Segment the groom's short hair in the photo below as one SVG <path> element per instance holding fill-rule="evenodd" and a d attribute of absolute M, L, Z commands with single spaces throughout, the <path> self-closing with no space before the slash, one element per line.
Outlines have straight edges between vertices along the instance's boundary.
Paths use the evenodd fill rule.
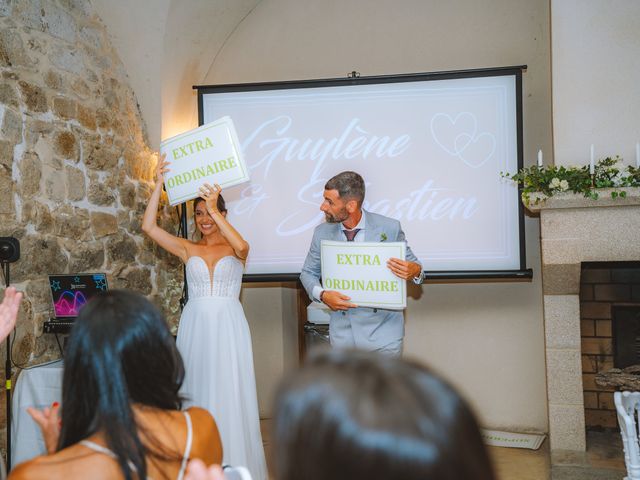
<path fill-rule="evenodd" d="M 355 172 L 351 171 L 344 171 L 334 176 L 326 183 L 324 188 L 327 190 L 337 190 L 340 198 L 349 200 L 353 199 L 357 201 L 359 207 L 362 203 L 365 195 L 365 184 L 362 176 Z"/>

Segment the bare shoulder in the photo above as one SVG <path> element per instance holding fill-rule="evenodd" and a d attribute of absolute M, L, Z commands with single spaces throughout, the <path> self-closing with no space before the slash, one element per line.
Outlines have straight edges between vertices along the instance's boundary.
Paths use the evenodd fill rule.
<path fill-rule="evenodd" d="M 213 427 L 217 427 L 214 419 L 210 412 L 203 408 L 199 407 L 190 407 L 187 411 L 191 417 L 193 425 L 201 428 L 206 429 Z"/>
<path fill-rule="evenodd" d="M 222 459 L 222 450 L 223 448 L 218 429 L 214 417 L 206 410 L 199 407 L 192 407 L 187 410 L 192 420 L 194 431 L 193 458 L 200 458 L 208 464 L 217 463 L 221 463 Z"/>

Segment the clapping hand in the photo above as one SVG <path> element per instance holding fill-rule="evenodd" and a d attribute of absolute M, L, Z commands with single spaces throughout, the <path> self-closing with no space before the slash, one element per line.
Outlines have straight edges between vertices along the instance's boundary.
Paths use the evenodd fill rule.
<path fill-rule="evenodd" d="M 59 413 L 60 405 L 56 402 L 54 402 L 51 407 L 47 407 L 42 410 L 30 407 L 27 408 L 27 411 L 40 428 L 43 436 L 48 454 L 52 454 L 56 451 L 60 434 L 61 422 L 60 424 Z"/>
<path fill-rule="evenodd" d="M 5 291 L 4 299 L 0 305 L 0 341 L 3 341 L 11 332 L 15 326 L 20 302 L 23 294 L 21 292 L 17 292 L 14 287 L 8 287 Z"/>
<path fill-rule="evenodd" d="M 207 468 L 204 462 L 199 459 L 194 459 L 189 462 L 185 477 L 185 480 L 224 480 L 224 476 L 222 468 L 218 465 L 213 465 Z"/>

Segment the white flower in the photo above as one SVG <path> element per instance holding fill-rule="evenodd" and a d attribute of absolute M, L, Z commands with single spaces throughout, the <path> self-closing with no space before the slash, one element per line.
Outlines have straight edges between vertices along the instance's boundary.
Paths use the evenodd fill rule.
<path fill-rule="evenodd" d="M 559 185 L 560 191 L 564 191 L 568 190 L 569 186 L 568 181 L 563 179 L 563 180 L 560 181 Z"/>
<path fill-rule="evenodd" d="M 540 192 L 533 192 L 529 194 L 528 203 L 531 204 L 536 204 L 547 199 L 548 197 L 544 193 Z M 523 196 L 524 198 L 524 194 L 523 192 Z"/>
<path fill-rule="evenodd" d="M 555 177 L 551 180 L 551 181 L 549 185 L 550 188 L 555 189 L 559 188 L 560 186 L 560 182 L 559 178 Z"/>

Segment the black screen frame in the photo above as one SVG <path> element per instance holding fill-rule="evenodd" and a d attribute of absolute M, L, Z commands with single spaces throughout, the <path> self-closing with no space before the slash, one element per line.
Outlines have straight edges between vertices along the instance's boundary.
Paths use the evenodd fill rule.
<path fill-rule="evenodd" d="M 523 118 L 522 95 L 522 73 L 527 69 L 527 65 L 513 66 L 447 71 L 370 76 L 361 77 L 355 72 L 344 78 L 317 79 L 211 85 L 194 85 L 193 89 L 197 91 L 198 118 L 198 126 L 204 125 L 203 97 L 207 94 L 220 93 L 326 87 L 392 83 L 486 77 L 491 76 L 515 76 L 516 88 L 517 170 L 523 169 Z M 534 271 L 526 266 L 525 226 L 524 221 L 524 207 L 518 194 L 518 216 L 520 263 L 520 268 L 516 270 L 424 271 L 425 279 L 432 283 L 494 281 L 532 281 Z M 290 273 L 270 274 L 245 274 L 242 282 L 283 282 L 299 280 L 299 273 Z"/>

